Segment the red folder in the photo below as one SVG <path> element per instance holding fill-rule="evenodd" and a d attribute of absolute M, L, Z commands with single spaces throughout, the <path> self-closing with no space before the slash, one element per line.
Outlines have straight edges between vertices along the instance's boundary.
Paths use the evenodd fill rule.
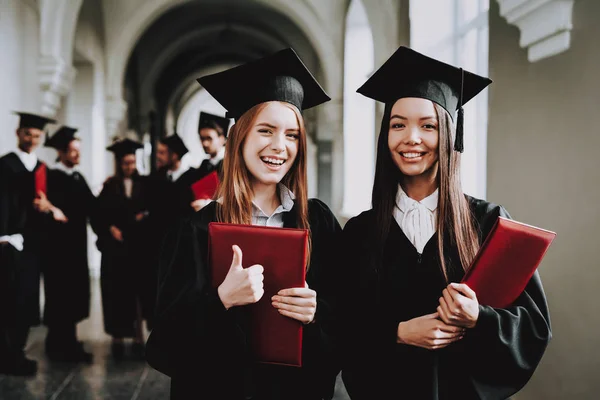
<path fill-rule="evenodd" d="M 195 200 L 202 199 L 212 199 L 217 189 L 219 182 L 217 171 L 213 171 L 196 182 L 191 186 L 193 193 L 194 191 Z"/>
<path fill-rule="evenodd" d="M 256 303 L 245 306 L 250 314 L 250 331 L 248 339 L 257 361 L 263 363 L 288 365 L 298 367 L 302 365 L 302 323 L 294 319 L 281 315 L 271 303 L 271 297 L 283 288 L 304 287 L 305 279 L 308 243 L 308 231 L 304 229 L 281 228 L 247 225 L 216 223 L 209 223 L 209 263 L 211 271 L 213 287 L 218 287 L 224 280 L 230 268 L 233 256 L 232 245 L 238 245 L 242 250 L 244 268 L 258 263 L 264 267 L 264 296 Z"/>
<path fill-rule="evenodd" d="M 35 197 L 39 197 L 39 191 L 47 195 L 47 169 L 45 164 L 41 162 L 41 165 L 35 170 L 34 175 Z"/>
<path fill-rule="evenodd" d="M 475 291 L 480 304 L 498 308 L 505 308 L 509 306 L 520 296 L 539 265 L 557 233 L 501 217 L 499 217 L 480 249 L 462 281 Z"/>

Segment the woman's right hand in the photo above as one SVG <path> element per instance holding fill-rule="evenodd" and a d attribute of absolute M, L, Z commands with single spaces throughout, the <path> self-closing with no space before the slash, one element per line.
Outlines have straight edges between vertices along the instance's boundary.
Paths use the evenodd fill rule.
<path fill-rule="evenodd" d="M 433 313 L 402 322 L 398 325 L 397 332 L 397 342 L 400 343 L 420 347 L 431 350 L 441 349 L 463 338 L 465 330 L 464 328 L 448 325 L 439 319 L 438 313 Z"/>
<path fill-rule="evenodd" d="M 233 252 L 233 257 L 231 266 L 223 282 L 218 288 L 218 294 L 225 308 L 228 309 L 234 306 L 241 306 L 258 302 L 264 294 L 263 275 L 264 268 L 260 265 L 256 264 L 246 268 L 242 268 L 242 252 L 238 245 L 232 246 Z"/>

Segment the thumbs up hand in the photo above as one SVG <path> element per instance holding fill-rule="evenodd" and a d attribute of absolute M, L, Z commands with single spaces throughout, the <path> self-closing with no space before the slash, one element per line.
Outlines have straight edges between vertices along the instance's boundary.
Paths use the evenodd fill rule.
<path fill-rule="evenodd" d="M 263 274 L 264 268 L 260 265 L 256 264 L 244 269 L 242 263 L 242 250 L 236 245 L 232 246 L 233 254 L 232 264 L 223 282 L 218 288 L 218 294 L 225 308 L 228 309 L 234 306 L 239 306 L 258 302 L 264 294 L 264 289 L 263 282 L 264 278 Z"/>

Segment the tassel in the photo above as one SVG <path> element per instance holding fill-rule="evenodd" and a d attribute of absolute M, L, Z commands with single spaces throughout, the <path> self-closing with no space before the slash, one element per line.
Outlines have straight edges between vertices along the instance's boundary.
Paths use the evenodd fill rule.
<path fill-rule="evenodd" d="M 464 112 L 463 107 L 460 107 L 458 111 L 456 127 L 456 135 L 455 139 L 454 150 L 461 153 L 464 151 L 464 145 L 463 140 Z"/>

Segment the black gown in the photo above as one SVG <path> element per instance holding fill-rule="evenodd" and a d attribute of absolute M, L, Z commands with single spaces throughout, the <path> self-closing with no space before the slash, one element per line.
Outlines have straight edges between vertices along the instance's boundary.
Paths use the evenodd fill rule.
<path fill-rule="evenodd" d="M 216 220 L 216 202 L 212 202 L 167 236 L 161 258 L 160 285 L 155 326 L 147 342 L 146 357 L 150 366 L 172 377 L 171 399 L 284 400 L 305 400 L 328 399 L 332 397 L 337 373 L 339 369 L 335 361 L 331 330 L 326 317 L 335 300 L 332 296 L 335 276 L 331 275 L 334 244 L 341 229 L 335 217 L 324 203 L 317 200 L 309 200 L 309 215 L 312 238 L 311 260 L 306 279 L 309 286 L 317 292 L 317 309 L 315 323 L 305 325 L 303 336 L 303 368 L 255 364 L 251 361 L 243 321 L 243 306 L 226 310 L 219 299 L 216 289 L 211 287 L 207 263 L 208 223 Z M 284 227 L 295 227 L 295 213 L 294 208 L 284 216 Z"/>
<path fill-rule="evenodd" d="M 15 153 L 10 153 L 0 158 L 0 236 L 16 234 L 22 234 L 24 239 L 24 249 L 20 253 L 10 244 L 0 244 L 0 328 L 18 326 L 23 328 L 38 325 L 40 321 L 39 291 L 40 287 L 40 267 L 39 262 L 40 248 L 43 241 L 45 224 L 49 216 L 38 212 L 33 207 L 35 193 L 34 172 L 43 165 L 39 160 L 33 172 L 28 171 Z"/>
<path fill-rule="evenodd" d="M 87 225 L 94 217 L 96 210 L 96 199 L 83 176 L 76 171 L 71 175 L 57 169 L 48 169 L 48 199 L 53 205 L 62 210 L 68 220 L 67 224 L 53 220 L 48 223 L 48 236 L 44 244 L 44 259 L 43 268 L 45 299 L 44 316 L 44 324 L 50 326 L 73 325 L 87 318 L 90 310 L 90 282 L 88 262 L 88 246 Z"/>
<path fill-rule="evenodd" d="M 342 378 L 352 400 L 393 398 L 462 400 L 477 399 L 506 399 L 522 388 L 529 380 L 541 359 L 551 336 L 549 313 L 540 278 L 537 271 L 523 293 L 508 309 L 496 309 L 481 304 L 476 328 L 468 329 L 463 339 L 445 348 L 432 351 L 395 342 L 399 322 L 435 312 L 443 289 L 447 286 L 440 268 L 436 235 L 426 244 L 421 257 L 393 218 L 381 262 L 371 266 L 370 248 L 373 244 L 368 236 L 375 228 L 375 215 L 371 209 L 348 221 L 342 236 L 345 250 L 344 264 L 347 269 L 342 287 L 348 289 L 341 296 L 340 304 L 343 308 L 340 337 L 344 340 Z M 510 217 L 504 208 L 481 200 L 467 197 L 474 216 L 479 225 L 480 242 L 486 237 L 498 216 Z M 445 257 L 453 266 L 449 279 L 455 283 L 461 280 L 463 273 L 456 248 L 448 246 Z"/>
<path fill-rule="evenodd" d="M 213 171 L 217 171 L 217 172 L 221 180 L 222 172 L 223 160 L 221 160 L 214 166 L 208 159 L 204 159 L 201 164 L 197 170 L 196 175 L 196 181 L 201 179 Z"/>
<path fill-rule="evenodd" d="M 120 338 L 125 337 L 135 337 L 135 321 L 137 317 L 137 301 L 141 308 L 141 317 L 147 321 L 147 327 L 151 329 L 156 293 L 155 287 L 156 281 L 154 271 L 148 268 L 149 262 L 145 238 L 147 219 L 135 220 L 138 213 L 147 213 L 146 196 L 146 180 L 137 174 L 132 179 L 132 190 L 131 197 L 126 196 L 123 178 L 114 176 L 106 181 L 98 198 L 98 220 L 95 225 L 98 232 L 97 248 L 102 252 L 101 265 L 101 287 L 104 327 L 107 334 Z M 117 241 L 110 232 L 110 226 L 115 226 L 123 233 L 123 242 Z"/>

